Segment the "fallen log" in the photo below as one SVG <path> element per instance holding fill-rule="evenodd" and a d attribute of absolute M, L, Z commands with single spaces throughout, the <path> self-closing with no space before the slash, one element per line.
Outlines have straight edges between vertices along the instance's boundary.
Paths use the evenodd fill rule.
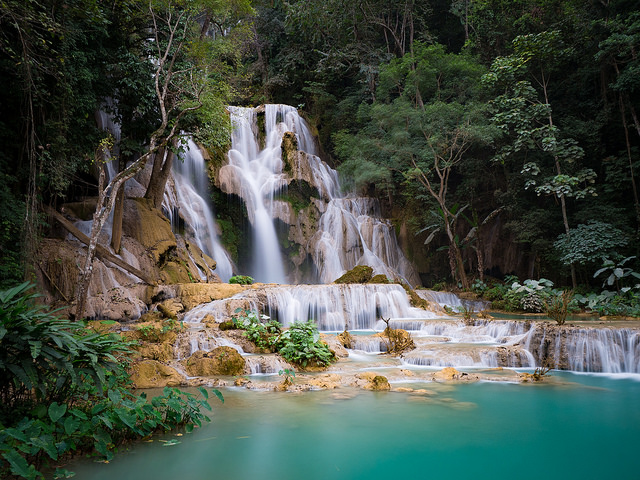
<path fill-rule="evenodd" d="M 156 283 L 153 279 L 143 272 L 130 265 L 118 257 L 114 255 L 101 245 L 97 245 L 96 250 L 96 254 L 101 260 L 109 262 L 119 267 L 137 277 L 149 285 L 153 285 Z M 86 245 L 88 245 L 90 240 L 88 236 L 83 233 L 62 215 L 51 207 L 45 206 L 45 211 L 52 216 L 70 233 L 80 241 Z"/>

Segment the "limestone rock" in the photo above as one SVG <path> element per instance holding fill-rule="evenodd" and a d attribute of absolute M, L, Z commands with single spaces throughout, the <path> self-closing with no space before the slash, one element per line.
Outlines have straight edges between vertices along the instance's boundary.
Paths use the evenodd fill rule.
<path fill-rule="evenodd" d="M 176 293 L 184 306 L 185 310 L 189 310 L 200 304 L 231 297 L 232 296 L 248 288 L 238 284 L 214 283 L 186 283 L 179 285 Z"/>
<path fill-rule="evenodd" d="M 350 349 L 354 347 L 353 346 L 354 341 L 353 336 L 346 330 L 341 333 L 337 335 L 337 340 L 342 344 L 344 348 Z"/>
<path fill-rule="evenodd" d="M 454 381 L 471 382 L 479 380 L 479 376 L 474 374 L 469 374 L 465 372 L 460 372 L 452 367 L 445 367 L 445 368 L 437 372 L 432 375 L 432 380 L 438 382 L 450 381 Z"/>
<path fill-rule="evenodd" d="M 306 383 L 310 384 L 313 388 L 328 389 L 335 389 L 341 386 L 342 381 L 342 377 L 337 374 L 323 374 L 323 375 L 312 377 L 310 377 Z"/>
<path fill-rule="evenodd" d="M 387 378 L 374 372 L 365 372 L 356 374 L 355 386 L 368 390 L 381 391 L 389 391 L 391 388 Z"/>
<path fill-rule="evenodd" d="M 174 359 L 174 349 L 172 344 L 168 343 L 148 343 L 146 342 L 134 347 L 137 352 L 143 359 L 154 360 L 166 363 Z"/>
<path fill-rule="evenodd" d="M 173 387 L 179 386 L 185 384 L 186 378 L 173 368 L 154 360 L 144 360 L 133 365 L 131 369 L 131 379 L 135 388 L 162 388 L 166 386 Z"/>
<path fill-rule="evenodd" d="M 184 306 L 179 300 L 175 299 L 168 299 L 157 305 L 158 311 L 166 318 L 177 319 L 178 315 L 184 311 Z"/>
<path fill-rule="evenodd" d="M 344 334 L 345 332 L 336 336 L 337 335 L 331 335 L 321 334 L 322 341 L 328 345 L 330 350 L 333 352 L 336 358 L 345 358 L 349 356 L 342 339 L 340 336 Z M 346 335 L 350 335 L 347 331 Z"/>
<path fill-rule="evenodd" d="M 199 351 L 195 352 L 191 357 L 182 362 L 187 372 L 191 376 L 239 375 L 243 375 L 245 367 L 245 360 L 234 348 L 226 346 L 222 346 L 216 348 L 209 352 Z"/>

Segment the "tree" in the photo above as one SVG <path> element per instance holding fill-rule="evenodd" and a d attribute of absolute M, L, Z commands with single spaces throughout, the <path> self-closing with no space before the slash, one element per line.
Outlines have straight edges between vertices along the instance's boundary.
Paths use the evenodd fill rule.
<path fill-rule="evenodd" d="M 392 61 L 381 70 L 379 87 L 376 92 L 376 101 L 369 107 L 362 107 L 363 115 L 369 119 L 357 135 L 337 137 L 341 153 L 346 155 L 346 169 L 365 159 L 383 167 L 396 176 L 393 184 L 418 185 L 422 194 L 436 203 L 441 226 L 448 242 L 452 276 L 460 281 L 465 289 L 469 286 L 456 229 L 457 218 L 457 202 L 451 200 L 452 191 L 455 187 L 452 178 L 473 150 L 491 142 L 494 133 L 488 122 L 486 106 L 478 97 L 476 86 L 483 72 L 483 68 L 466 55 L 446 54 L 442 45 L 426 45 L 416 42 L 413 53 Z"/>
<path fill-rule="evenodd" d="M 99 195 L 93 220 L 88 248 L 83 267 L 80 271 L 77 292 L 76 318 L 82 318 L 84 312 L 92 270 L 94 256 L 99 234 L 113 208 L 118 192 L 125 182 L 144 167 L 149 158 L 154 157 L 156 161 L 147 192 L 147 198 L 157 201 L 158 191 L 163 191 L 171 161 L 169 151 L 181 134 L 181 123 L 184 117 L 202 106 L 201 97 L 207 86 L 201 70 L 194 64 L 185 61 L 188 35 L 193 25 L 197 4 L 187 4 L 183 6 L 177 6 L 169 2 L 165 4 L 151 2 L 148 6 L 153 35 L 152 42 L 155 47 L 154 89 L 159 113 L 159 124 L 151 136 L 146 151 L 124 170 L 120 172 L 103 189 L 104 169 L 100 167 Z M 105 155 L 109 156 L 109 151 L 103 143 L 98 150 L 96 158 Z M 161 152 L 163 162 L 159 162 L 159 152 Z"/>
<path fill-rule="evenodd" d="M 494 160 L 500 162 L 519 155 L 527 159 L 527 153 L 532 152 L 538 155 L 523 165 L 520 173 L 528 177 L 524 189 L 533 188 L 538 195 L 552 195 L 559 201 L 566 235 L 571 236 L 566 203 L 566 197 L 581 198 L 596 194 L 593 185 L 596 175 L 592 169 L 578 167 L 585 153 L 573 138 L 563 137 L 559 129 L 555 124 L 550 103 L 549 90 L 553 61 L 570 54 L 570 50 L 564 48 L 558 31 L 519 36 L 513 41 L 514 52 L 511 56 L 495 58 L 490 70 L 483 78 L 484 84 L 500 92 L 492 101 L 494 112 L 493 121 L 508 140 L 499 151 Z M 547 160 L 551 160 L 552 171 L 540 178 Z M 577 283 L 574 268 L 571 264 L 572 282 L 575 289 Z M 533 81 L 540 90 L 540 95 L 529 79 Z M 567 173 L 567 167 L 572 167 L 571 173 Z"/>

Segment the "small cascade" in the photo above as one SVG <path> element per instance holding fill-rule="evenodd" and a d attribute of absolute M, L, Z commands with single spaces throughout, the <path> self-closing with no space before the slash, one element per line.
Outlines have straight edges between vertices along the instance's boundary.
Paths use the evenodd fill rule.
<path fill-rule="evenodd" d="M 393 284 L 341 285 L 324 285 L 273 286 L 245 291 L 229 299 L 215 301 L 195 307 L 184 318 L 185 323 L 196 325 L 207 315 L 213 316 L 219 322 L 232 316 L 236 308 L 241 308 L 265 313 L 273 319 L 277 320 L 286 328 L 294 322 L 312 320 L 317 324 L 320 331 L 342 331 L 346 327 L 350 330 L 361 330 L 384 329 L 380 318 L 435 318 L 436 314 L 411 306 L 405 291 L 401 286 Z"/>
<path fill-rule="evenodd" d="M 456 311 L 461 308 L 471 309 L 476 312 L 482 311 L 487 308 L 487 304 L 488 302 L 476 300 L 470 300 L 462 299 L 454 293 L 448 292 L 442 292 L 424 289 L 417 289 L 416 292 L 420 297 L 430 302 L 436 303 L 443 307 L 448 307 Z"/>
<path fill-rule="evenodd" d="M 367 285 L 350 284 L 352 285 L 303 285 L 271 288 L 265 290 L 265 310 L 270 317 L 276 319 L 286 327 L 297 321 L 314 320 L 320 331 L 332 331 L 374 329 L 381 318 L 423 318 L 436 317 L 433 313 L 412 307 L 403 288 L 398 285 L 371 284 Z"/>
<path fill-rule="evenodd" d="M 246 366 L 246 370 L 251 374 L 278 374 L 280 371 L 293 368 L 290 364 L 279 357 L 275 355 L 245 355 Z"/>
<path fill-rule="evenodd" d="M 166 188 L 164 207 L 174 228 L 178 224 L 177 217 L 184 221 L 185 235 L 189 238 L 193 238 L 200 249 L 216 261 L 215 273 L 226 283 L 233 274 L 232 263 L 228 254 L 221 244 L 217 234 L 213 212 L 208 203 L 209 193 L 205 161 L 201 152 L 195 143 L 189 138 L 186 152 L 180 153 L 180 160 L 174 161 L 172 170 L 174 190 Z M 169 188 L 172 182 L 168 182 Z"/>
<path fill-rule="evenodd" d="M 636 329 L 624 328 L 584 328 L 565 326 L 559 326 L 546 323 L 535 324 L 523 343 L 526 350 L 530 351 L 535 357 L 540 365 L 544 365 L 550 362 L 555 368 L 565 369 L 582 372 L 626 373 L 640 373 L 640 331 Z"/>

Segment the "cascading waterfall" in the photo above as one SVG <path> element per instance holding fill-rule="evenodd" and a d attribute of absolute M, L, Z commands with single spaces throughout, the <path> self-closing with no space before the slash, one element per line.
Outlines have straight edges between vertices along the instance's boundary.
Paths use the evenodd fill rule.
<path fill-rule="evenodd" d="M 291 180 L 305 180 L 317 190 L 322 198 L 316 203 L 321 213 L 316 232 L 305 246 L 312 258 L 317 273 L 315 281 L 328 284 L 357 265 L 370 265 L 374 270 L 374 274 L 383 274 L 392 279 L 401 278 L 413 285 L 418 284 L 419 279 L 412 265 L 404 256 L 398 245 L 393 227 L 380 217 L 377 199 L 342 195 L 337 172 L 329 167 L 319 158 L 315 140 L 308 126 L 294 107 L 283 105 L 266 105 L 264 113 L 265 145 L 261 150 L 256 108 L 229 107 L 233 122 L 232 148 L 229 152 L 229 163 L 220 169 L 218 180 L 223 191 L 237 194 L 244 200 L 252 227 L 254 244 L 252 276 L 258 280 L 284 284 L 286 277 L 273 219 L 287 220 L 291 212 L 275 196 L 286 191 Z M 305 172 L 305 177 L 293 178 L 285 173 L 282 157 L 282 137 L 287 132 L 294 132 L 298 150 L 304 153 L 305 166 L 294 169 Z M 289 161 L 300 163 L 300 157 Z"/>
<path fill-rule="evenodd" d="M 287 184 L 282 169 L 282 161 L 280 155 L 280 148 L 284 126 L 269 124 L 266 133 L 266 147 L 260 151 L 257 134 L 254 130 L 256 123 L 255 110 L 237 107 L 229 107 L 232 117 L 233 130 L 232 137 L 232 147 L 228 154 L 229 164 L 223 168 L 227 175 L 236 185 L 230 190 L 238 192 L 245 203 L 253 234 L 253 265 L 250 274 L 257 280 L 263 282 L 286 283 L 286 277 L 276 231 L 273 221 L 274 216 L 273 207 L 274 195 Z"/>
<path fill-rule="evenodd" d="M 194 239 L 201 250 L 216 261 L 215 273 L 226 283 L 233 274 L 232 263 L 228 254 L 221 244 L 218 237 L 213 213 L 207 201 L 208 195 L 208 180 L 204 158 L 196 144 L 189 138 L 186 151 L 180 154 L 180 159 L 173 163 L 172 173 L 174 178 L 175 192 L 175 198 L 172 194 L 165 195 L 166 208 L 174 225 L 176 213 L 184 222 L 186 234 Z"/>
<path fill-rule="evenodd" d="M 524 348 L 534 354 L 541 364 L 550 364 L 554 367 L 584 372 L 627 373 L 640 373 L 640 330 L 627 328 L 582 328 L 550 325 L 545 323 L 539 324 L 534 323 L 523 344 Z"/>

